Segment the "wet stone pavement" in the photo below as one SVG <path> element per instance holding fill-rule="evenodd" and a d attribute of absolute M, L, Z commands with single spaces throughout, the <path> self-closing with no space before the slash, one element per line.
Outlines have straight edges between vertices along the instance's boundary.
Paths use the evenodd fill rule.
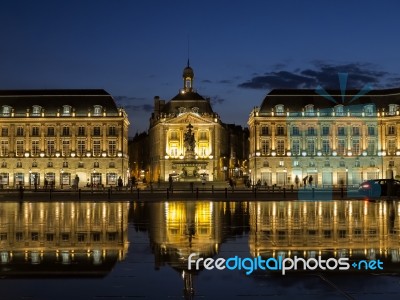
<path fill-rule="evenodd" d="M 0 202 L 0 299 L 233 299 L 400 299 L 400 203 L 391 201 L 268 201 L 213 202 L 214 201 L 124 202 L 33 202 Z M 367 271 L 362 263 L 360 269 L 350 266 L 345 270 L 298 270 L 288 269 L 283 276 L 281 270 L 252 270 L 251 274 L 245 275 L 249 269 L 233 270 L 207 270 L 204 263 L 199 263 L 199 269 L 187 267 L 190 253 L 196 261 L 200 258 L 216 260 L 220 258 L 260 259 L 274 261 L 297 258 L 331 260 L 330 267 L 336 266 L 334 260 L 348 259 L 349 264 L 374 261 L 382 263 L 382 270 L 371 265 Z"/>

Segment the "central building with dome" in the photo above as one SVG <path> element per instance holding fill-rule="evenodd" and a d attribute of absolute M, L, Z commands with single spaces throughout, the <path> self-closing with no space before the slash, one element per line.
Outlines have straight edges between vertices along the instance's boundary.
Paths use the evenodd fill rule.
<path fill-rule="evenodd" d="M 149 130 L 149 165 L 147 177 L 152 181 L 220 181 L 233 177 L 242 177 L 245 163 L 241 158 L 246 157 L 246 143 L 241 126 L 224 124 L 217 113 L 213 111 L 209 98 L 202 97 L 194 88 L 194 72 L 188 62 L 182 73 L 183 87 L 178 94 L 168 101 L 160 99 L 158 96 L 154 97 L 154 111 L 151 116 Z"/>

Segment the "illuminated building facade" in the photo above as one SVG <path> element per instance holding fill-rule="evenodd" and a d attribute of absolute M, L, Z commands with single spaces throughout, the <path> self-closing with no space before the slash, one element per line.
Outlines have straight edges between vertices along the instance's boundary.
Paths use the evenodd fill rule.
<path fill-rule="evenodd" d="M 400 117 L 399 113 L 400 89 L 374 90 L 364 95 L 357 95 L 358 91 L 346 91 L 346 96 L 337 91 L 328 91 L 328 95 L 322 96 L 311 90 L 273 90 L 265 98 L 260 107 L 253 108 L 248 121 L 250 136 L 250 163 L 251 179 L 272 185 L 294 185 L 296 176 L 301 180 L 307 176 L 313 176 L 312 184 L 318 187 L 331 187 L 343 184 L 356 186 L 364 180 L 376 178 L 390 178 L 400 174 Z"/>
<path fill-rule="evenodd" d="M 243 173 L 242 164 L 245 149 L 244 142 L 236 144 L 242 148 L 232 148 L 230 144 L 232 131 L 241 139 L 243 131 L 241 127 L 232 129 L 221 121 L 219 115 L 214 112 L 209 99 L 204 98 L 193 89 L 194 71 L 188 64 L 183 71 L 183 87 L 176 96 L 167 102 L 158 97 L 154 97 L 154 111 L 150 119 L 149 138 L 149 179 L 153 181 L 168 181 L 170 176 L 175 180 L 184 181 L 200 181 L 203 177 L 208 181 L 225 180 L 233 176 L 238 177 Z M 186 139 L 188 132 L 193 137 L 190 149 Z"/>
<path fill-rule="evenodd" d="M 0 91 L 0 168 L 1 184 L 3 188 L 21 185 L 34 187 L 35 183 L 42 188 L 47 183 L 56 187 L 67 188 L 71 187 L 77 174 L 79 178 L 79 186 L 82 187 L 88 184 L 109 186 L 116 185 L 120 175 L 126 184 L 128 175 L 128 121 L 127 116 L 123 109 L 117 107 L 112 96 L 103 90 L 19 90 L 17 91 Z"/>

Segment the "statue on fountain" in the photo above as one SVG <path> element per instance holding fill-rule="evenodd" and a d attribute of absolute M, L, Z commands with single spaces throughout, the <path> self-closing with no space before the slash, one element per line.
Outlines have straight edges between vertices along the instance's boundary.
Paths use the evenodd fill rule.
<path fill-rule="evenodd" d="M 194 136 L 194 134 L 192 131 L 193 126 L 189 123 L 187 127 L 188 129 L 184 136 L 184 143 L 186 150 L 187 154 L 191 154 L 190 155 L 194 154 L 195 144 L 196 144 Z"/>

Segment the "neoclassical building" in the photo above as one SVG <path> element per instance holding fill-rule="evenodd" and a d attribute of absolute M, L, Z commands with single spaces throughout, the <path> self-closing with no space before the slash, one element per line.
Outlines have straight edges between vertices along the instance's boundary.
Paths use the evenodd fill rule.
<path fill-rule="evenodd" d="M 204 178 L 208 181 L 225 180 L 232 176 L 238 177 L 243 171 L 242 167 L 245 148 L 243 140 L 242 129 L 235 128 L 235 126 L 224 124 L 218 114 L 214 112 L 209 99 L 202 96 L 193 89 L 194 72 L 188 63 L 183 72 L 183 87 L 176 96 L 169 101 L 161 100 L 157 95 L 154 99 L 154 111 L 150 119 L 149 136 L 149 161 L 148 178 L 153 181 L 168 181 L 170 176 L 175 180 L 184 181 L 197 181 Z M 237 139 L 243 141 L 238 143 Z"/>
<path fill-rule="evenodd" d="M 336 90 L 328 91 L 326 95 L 319 95 L 313 90 L 273 90 L 265 98 L 260 107 L 253 108 L 248 121 L 250 136 L 250 163 L 251 179 L 270 185 L 276 184 L 280 186 L 295 184 L 296 175 L 301 182 L 304 177 L 313 176 L 313 183 L 319 186 L 334 186 L 340 184 L 357 185 L 364 180 L 375 178 L 389 178 L 400 174 L 399 166 L 400 160 L 400 89 L 387 89 L 383 90 L 373 90 L 363 95 L 355 90 L 346 91 L 346 96 Z"/>
<path fill-rule="evenodd" d="M 109 186 L 116 185 L 118 177 L 121 176 L 126 184 L 129 175 L 128 164 L 128 121 L 127 116 L 123 109 L 117 107 L 112 96 L 103 90 L 21 90 L 13 91 L 2 90 L 0 94 L 0 180 L 3 188 L 12 187 L 21 185 L 33 187 L 36 181 L 38 186 L 44 186 L 45 181 L 59 188 L 69 188 L 73 183 L 73 179 L 78 175 L 80 188 L 88 183 L 95 186 L 102 185 Z"/>

